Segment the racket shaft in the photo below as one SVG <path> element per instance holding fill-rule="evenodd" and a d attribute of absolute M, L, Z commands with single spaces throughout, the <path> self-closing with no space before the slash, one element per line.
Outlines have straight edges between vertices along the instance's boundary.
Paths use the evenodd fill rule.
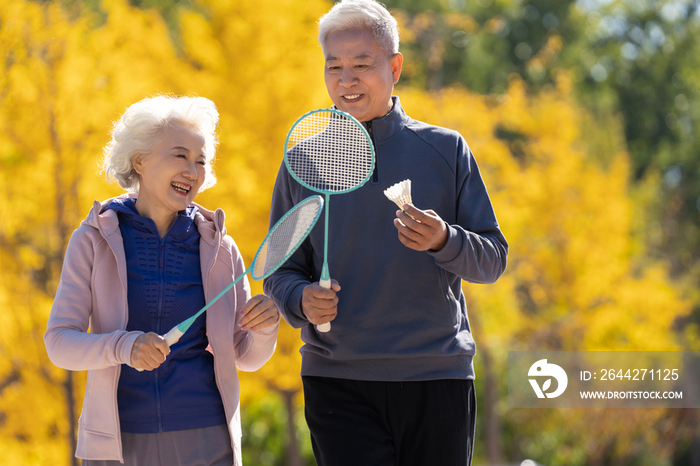
<path fill-rule="evenodd" d="M 327 262 L 328 250 L 328 240 L 329 218 L 329 194 L 326 193 L 325 212 L 325 226 L 324 249 L 324 261 L 322 269 L 322 273 L 319 282 L 320 286 L 326 289 L 331 289 L 331 281 Z M 322 324 L 316 326 L 319 332 L 325 333 L 330 332 L 331 326 L 330 322 Z"/>
<path fill-rule="evenodd" d="M 252 270 L 252 266 L 245 270 L 243 274 L 238 277 L 229 285 L 223 290 L 214 298 L 201 309 L 195 315 L 179 324 L 177 327 L 182 333 L 186 332 L 195 320 L 212 305 L 217 301 L 228 291 L 240 281 L 244 277 Z"/>
<path fill-rule="evenodd" d="M 325 224 L 324 247 L 324 261 L 322 269 L 322 273 L 319 282 L 320 286 L 326 289 L 331 289 L 331 281 L 327 262 L 328 250 L 328 240 L 329 218 L 329 194 L 325 193 Z M 330 332 L 331 326 L 330 322 L 323 324 L 317 326 L 317 330 L 323 333 Z"/>
<path fill-rule="evenodd" d="M 174 327 L 163 336 L 168 346 L 171 346 L 177 342 L 180 338 L 190 327 L 195 320 L 213 304 L 219 299 L 239 281 L 239 280 L 250 272 L 251 268 L 248 268 L 244 273 L 237 278 L 213 299 L 201 309 L 193 316 L 187 319 Z M 143 369 L 137 369 L 139 372 L 143 371 Z"/>

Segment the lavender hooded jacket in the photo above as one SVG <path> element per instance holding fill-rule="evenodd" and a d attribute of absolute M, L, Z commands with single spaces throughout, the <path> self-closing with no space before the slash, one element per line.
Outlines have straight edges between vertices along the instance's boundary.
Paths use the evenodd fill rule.
<path fill-rule="evenodd" d="M 104 211 L 111 199 L 102 203 L 96 202 L 87 217 L 71 237 L 66 253 L 60 281 L 50 315 L 44 340 L 50 360 L 59 367 L 73 371 L 88 370 L 88 376 L 82 413 L 80 417 L 76 456 L 85 459 L 114 460 L 123 461 L 116 392 L 122 364 L 129 364 L 132 345 L 141 332 L 125 330 L 128 318 L 126 260 L 116 212 L 112 210 Z M 241 465 L 240 391 L 236 368 L 246 371 L 258 370 L 274 353 L 278 325 L 255 332 L 241 330 L 236 313 L 250 297 L 250 287 L 246 277 L 208 309 L 206 326 L 210 347 L 214 355 L 214 365 L 217 385 L 223 401 L 234 454 L 234 465 Z M 200 206 L 195 221 L 200 234 L 200 258 L 205 298 L 208 302 L 246 270 L 234 240 L 226 234 L 222 209 L 211 212 Z"/>

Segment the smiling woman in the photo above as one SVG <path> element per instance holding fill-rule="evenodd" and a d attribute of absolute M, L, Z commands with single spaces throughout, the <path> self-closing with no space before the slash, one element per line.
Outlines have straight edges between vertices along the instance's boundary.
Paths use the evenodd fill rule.
<path fill-rule="evenodd" d="M 161 236 L 165 235 L 175 220 L 179 211 L 186 209 L 191 203 L 205 181 L 208 162 L 206 158 L 206 141 L 196 128 L 184 123 L 175 122 L 166 128 L 159 143 L 148 157 L 142 156 L 136 158 L 133 163 L 135 170 L 144 183 L 140 184 L 139 196 L 135 204 L 139 214 L 154 221 Z"/>
<path fill-rule="evenodd" d="M 200 189 L 204 190 L 217 184 L 212 167 L 218 143 L 216 129 L 218 122 L 218 112 L 212 100 L 200 97 L 175 97 L 158 96 L 140 101 L 130 106 L 112 130 L 112 139 L 105 147 L 104 168 L 108 181 L 116 180 L 120 186 L 130 192 L 139 192 L 139 178 L 131 160 L 135 157 L 144 157 L 150 155 L 161 140 L 165 132 L 174 124 L 186 125 L 200 134 L 205 139 L 206 181 Z"/>
<path fill-rule="evenodd" d="M 157 96 L 133 104 L 116 123 L 105 151 L 104 169 L 109 180 L 114 179 L 129 193 L 94 205 L 87 218 L 73 234 L 67 249 L 61 279 L 50 315 L 44 344 L 53 363 L 68 370 L 89 370 L 76 456 L 83 459 L 83 466 L 132 465 L 229 465 L 241 463 L 238 371 L 259 369 L 274 352 L 280 314 L 272 301 L 263 295 L 252 297 L 246 277 L 202 315 L 172 347 L 159 335 L 191 316 L 245 272 L 245 266 L 234 240 L 225 234 L 223 211 L 212 212 L 192 202 L 198 193 L 216 183 L 212 169 L 217 143 L 218 112 L 213 102 L 206 98 Z"/>

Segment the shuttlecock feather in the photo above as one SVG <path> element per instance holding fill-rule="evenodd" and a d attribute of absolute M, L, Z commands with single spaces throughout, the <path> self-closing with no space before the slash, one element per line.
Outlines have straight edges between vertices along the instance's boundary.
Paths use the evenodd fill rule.
<path fill-rule="evenodd" d="M 395 184 L 389 188 L 384 191 L 384 193 L 388 199 L 394 202 L 399 208 L 403 209 L 403 204 L 412 204 L 411 191 L 411 182 L 410 178 Z"/>

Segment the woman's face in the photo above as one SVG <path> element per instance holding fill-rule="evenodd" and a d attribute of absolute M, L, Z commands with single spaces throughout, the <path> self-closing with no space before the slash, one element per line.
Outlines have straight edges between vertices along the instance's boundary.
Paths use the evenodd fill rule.
<path fill-rule="evenodd" d="M 196 130 L 186 125 L 176 123 L 166 129 L 161 140 L 150 156 L 134 161 L 134 167 L 139 175 L 140 185 L 137 204 L 137 208 L 142 215 L 153 219 L 168 216 L 173 216 L 191 204 L 203 183 L 205 178 L 205 167 L 207 163 L 205 155 L 206 147 L 204 137 Z"/>

